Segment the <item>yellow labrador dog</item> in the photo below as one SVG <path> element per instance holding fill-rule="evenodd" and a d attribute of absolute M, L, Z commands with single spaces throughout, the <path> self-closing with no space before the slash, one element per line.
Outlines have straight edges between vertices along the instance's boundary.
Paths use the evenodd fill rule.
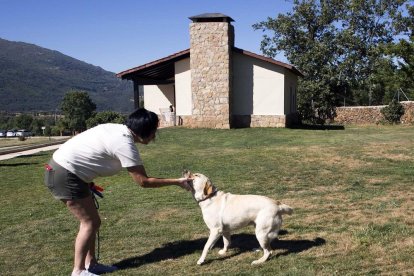
<path fill-rule="evenodd" d="M 230 244 L 230 232 L 251 224 L 255 225 L 255 233 L 258 241 L 265 254 L 259 259 L 252 262 L 252 264 L 259 264 L 265 262 L 271 254 L 270 244 L 273 239 L 277 238 L 279 230 L 282 224 L 282 214 L 292 214 L 293 209 L 285 204 L 282 204 L 264 196 L 252 195 L 237 195 L 220 191 L 219 192 L 208 177 L 199 173 L 193 173 L 189 171 L 184 171 L 183 176 L 193 179 L 191 186 L 193 196 L 201 208 L 204 220 L 210 231 L 209 237 L 204 247 L 202 254 L 197 263 L 200 265 L 204 263 L 207 253 L 214 245 L 219 238 L 223 236 L 224 247 L 219 252 L 220 255 L 225 254 Z"/>

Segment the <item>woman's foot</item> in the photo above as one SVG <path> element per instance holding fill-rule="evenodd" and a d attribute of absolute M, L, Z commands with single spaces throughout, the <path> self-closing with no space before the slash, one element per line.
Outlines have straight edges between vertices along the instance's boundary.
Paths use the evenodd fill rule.
<path fill-rule="evenodd" d="M 79 272 L 72 272 L 71 276 L 97 276 L 97 274 L 92 273 L 87 270 L 82 270 Z"/>

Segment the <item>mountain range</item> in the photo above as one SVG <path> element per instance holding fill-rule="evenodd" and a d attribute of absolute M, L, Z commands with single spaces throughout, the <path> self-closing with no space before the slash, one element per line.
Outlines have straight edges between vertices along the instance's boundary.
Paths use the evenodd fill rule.
<path fill-rule="evenodd" d="M 108 110 L 125 113 L 133 111 L 133 86 L 131 82 L 118 79 L 114 73 L 68 56 L 56 51 L 40 47 L 30 43 L 8 41 L 0 38 L 0 111 L 15 112 L 44 111 L 52 111 L 59 110 L 61 102 L 65 94 L 72 90 L 86 91 L 97 107 L 97 111 L 103 111 Z"/>

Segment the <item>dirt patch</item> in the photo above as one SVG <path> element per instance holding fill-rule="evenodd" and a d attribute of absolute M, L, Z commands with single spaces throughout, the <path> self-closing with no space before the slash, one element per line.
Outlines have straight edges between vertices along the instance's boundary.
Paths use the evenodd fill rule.
<path fill-rule="evenodd" d="M 172 216 L 178 216 L 180 212 L 178 209 L 175 209 L 172 208 L 168 209 L 164 209 L 157 212 L 152 213 L 151 216 L 152 220 L 157 221 L 166 221 L 170 220 Z"/>

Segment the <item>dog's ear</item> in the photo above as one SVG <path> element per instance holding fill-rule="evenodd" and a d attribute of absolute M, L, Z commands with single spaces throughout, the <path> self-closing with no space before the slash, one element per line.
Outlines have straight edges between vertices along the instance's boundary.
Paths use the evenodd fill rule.
<path fill-rule="evenodd" d="M 207 181 L 204 187 L 204 195 L 208 196 L 212 194 L 213 192 L 213 186 L 210 180 L 207 180 Z"/>

